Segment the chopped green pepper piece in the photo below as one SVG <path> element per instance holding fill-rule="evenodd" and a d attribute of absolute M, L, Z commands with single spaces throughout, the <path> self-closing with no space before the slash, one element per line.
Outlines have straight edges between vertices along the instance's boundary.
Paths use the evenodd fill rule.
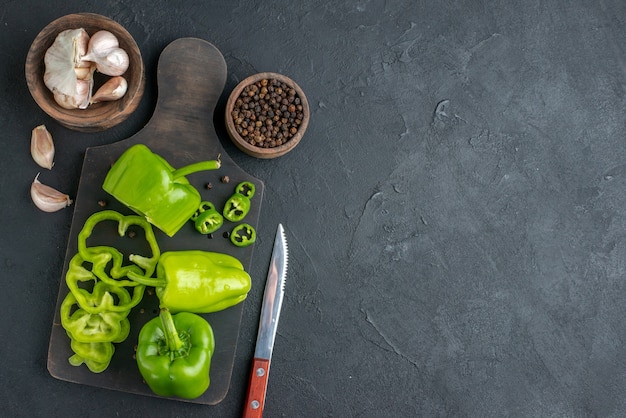
<path fill-rule="evenodd" d="M 154 286 L 162 307 L 168 308 L 173 312 L 179 312 L 184 311 L 196 313 L 207 313 L 219 311 L 238 304 L 245 299 L 251 287 L 251 279 L 248 273 L 244 271 L 243 266 L 238 259 L 226 254 L 196 250 L 180 251 L 164 252 L 161 256 L 157 267 L 156 278 L 137 275 L 131 272 L 129 278 L 145 285 Z"/>
<path fill-rule="evenodd" d="M 175 170 L 166 160 L 142 144 L 136 144 L 127 149 L 110 169 L 103 184 L 103 189 L 135 212 L 142 216 L 169 236 L 173 236 L 190 218 L 199 206 L 201 198 L 197 189 L 189 183 L 185 176 L 200 171 L 220 169 L 221 163 L 219 159 L 195 163 Z"/>
<path fill-rule="evenodd" d="M 93 264 L 92 272 L 102 281 L 123 286 L 137 286 L 131 281 L 125 281 L 115 280 L 127 276 L 129 271 L 137 272 L 136 265 L 144 270 L 146 275 L 151 275 L 154 271 L 160 255 L 160 251 L 152 228 L 149 222 L 137 215 L 124 215 L 112 210 L 104 210 L 93 214 L 88 218 L 78 235 L 78 251 L 83 260 Z M 105 246 L 87 247 L 87 239 L 91 236 L 96 224 L 109 220 L 118 222 L 118 233 L 120 237 L 124 236 L 131 225 L 137 225 L 144 230 L 146 240 L 150 247 L 152 255 L 148 257 L 135 254 L 130 254 L 129 259 L 134 265 L 123 266 L 123 255 L 114 248 Z M 109 272 L 111 276 L 107 273 L 107 265 L 112 262 Z"/>
<path fill-rule="evenodd" d="M 172 316 L 168 309 L 162 308 L 158 317 L 151 320 L 143 326 L 139 334 L 136 355 L 137 364 L 140 372 L 145 381 L 154 393 L 161 396 L 175 396 L 186 399 L 193 399 L 202 395 L 208 388 L 210 384 L 210 365 L 215 346 L 213 331 L 209 323 L 201 316 L 186 312 L 182 312 Z"/>
<path fill-rule="evenodd" d="M 109 365 L 115 350 L 114 345 L 110 342 L 105 342 L 87 343 L 71 340 L 71 346 L 72 350 L 75 354 L 70 357 L 69 361 L 72 366 L 79 366 L 84 363 L 92 373 L 102 373 Z"/>
<path fill-rule="evenodd" d="M 136 306 L 142 298 L 146 286 L 126 278 L 131 273 L 150 276 L 154 273 L 160 255 L 160 251 L 150 223 L 138 215 L 125 216 L 115 211 L 108 210 L 95 213 L 88 218 L 78 235 L 78 253 L 71 258 L 65 280 L 70 291 L 62 302 L 60 310 L 61 324 L 66 331 L 74 354 L 69 359 L 70 364 L 76 366 L 84 364 L 94 373 L 100 373 L 108 367 L 114 352 L 113 343 L 121 343 L 128 337 L 130 330 L 130 323 L 127 317 L 132 307 Z M 117 249 L 107 246 L 87 246 L 87 241 L 98 223 L 109 220 L 116 221 L 118 234 L 123 237 L 130 225 L 136 225 L 142 228 L 152 253 L 150 257 L 139 255 L 129 255 L 130 264 L 123 266 L 124 256 Z M 132 297 L 126 287 L 132 288 Z"/>
<path fill-rule="evenodd" d="M 128 282 L 132 283 L 127 286 L 133 286 L 133 291 L 132 298 L 124 287 L 114 281 L 99 281 L 95 274 L 83 266 L 84 261 L 80 254 L 76 254 L 70 261 L 68 270 L 65 277 L 66 283 L 71 292 L 76 299 L 79 306 L 90 314 L 96 314 L 104 312 L 127 312 L 141 301 L 145 287 L 131 280 L 121 281 L 124 285 Z M 80 286 L 80 283 L 93 282 L 93 289 L 91 293 L 85 288 Z M 136 266 L 132 266 L 137 274 L 142 274 L 142 270 Z M 112 295 L 116 296 L 115 300 Z"/>
<path fill-rule="evenodd" d="M 239 247 L 245 247 L 253 244 L 256 240 L 256 232 L 254 228 L 249 224 L 243 223 L 244 224 L 237 225 L 232 231 L 230 235 L 230 239 L 233 244 Z"/>
<path fill-rule="evenodd" d="M 249 212 L 251 207 L 250 199 L 252 198 L 255 192 L 255 187 L 253 183 L 245 181 L 240 183 L 236 186 L 234 194 L 229 198 L 225 204 L 223 211 L 224 218 L 232 222 L 238 222 L 244 219 Z"/>
<path fill-rule="evenodd" d="M 194 223 L 196 230 L 203 234 L 209 234 L 218 230 L 223 224 L 223 216 L 219 213 L 211 202 L 203 201 L 198 209 L 191 219 Z"/>
<path fill-rule="evenodd" d="M 72 312 L 74 306 L 78 304 L 77 300 L 72 293 L 68 293 L 61 306 L 60 311 L 61 321 L 62 325 L 72 340 L 83 342 L 110 342 L 124 340 L 128 335 L 129 326 L 127 316 L 130 311 L 122 312 L 102 312 L 94 314 L 88 312 L 80 307 Z M 111 300 L 103 303 L 112 303 L 112 296 L 109 292 L 113 291 L 119 294 L 126 292 L 126 299 L 130 301 L 130 295 L 122 288 L 112 289 L 112 287 L 102 282 L 98 282 L 94 287 L 94 293 L 100 294 L 103 299 L 111 299 Z"/>
<path fill-rule="evenodd" d="M 238 184 L 235 189 L 236 193 L 243 195 L 249 198 L 250 199 L 254 196 L 255 192 L 255 186 L 252 182 L 246 181 L 245 181 Z"/>

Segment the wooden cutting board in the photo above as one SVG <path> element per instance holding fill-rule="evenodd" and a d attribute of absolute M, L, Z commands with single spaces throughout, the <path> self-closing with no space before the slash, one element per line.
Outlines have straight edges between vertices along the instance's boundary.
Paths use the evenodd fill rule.
<path fill-rule="evenodd" d="M 155 111 L 149 122 L 140 132 L 125 140 L 105 146 L 88 148 L 85 155 L 75 206 L 49 346 L 48 371 L 56 378 L 77 383 L 156 397 L 142 380 L 134 358 L 134 352 L 138 334 L 144 323 L 158 315 L 158 299 L 149 287 L 139 306 L 135 307 L 130 314 L 131 332 L 125 342 L 118 344 L 110 366 L 102 373 L 94 374 L 83 365 L 76 367 L 69 364 L 68 359 L 72 354 L 69 339 L 61 326 L 59 308 L 69 290 L 65 282 L 69 261 L 77 251 L 77 237 L 86 219 L 95 212 L 103 210 L 98 202 L 107 201 L 105 209 L 111 209 L 128 215 L 133 213 L 101 189 L 104 179 L 111 165 L 129 146 L 140 143 L 146 145 L 176 168 L 200 161 L 215 159 L 219 154 L 223 165 L 219 170 L 196 173 L 186 177 L 199 191 L 203 199 L 213 202 L 218 209 L 222 207 L 240 181 L 252 181 L 256 187 L 251 210 L 244 221 L 257 228 L 264 188 L 263 182 L 246 173 L 234 163 L 221 146 L 213 125 L 213 113 L 224 88 L 227 71 L 223 56 L 215 46 L 201 39 L 181 38 L 166 46 L 159 59 L 157 80 L 159 93 Z M 189 402 L 217 405 L 226 395 L 229 387 L 243 309 L 243 303 L 220 312 L 204 315 L 214 329 L 216 346 L 211 365 L 209 389 L 201 397 Z M 249 272 L 254 247 L 236 248 L 222 233 L 230 231 L 236 225 L 225 220 L 224 226 L 211 238 L 197 233 L 190 221 L 171 238 L 154 228 L 161 251 L 197 249 L 225 253 L 237 257 Z M 124 253 L 150 254 L 142 239 L 118 238 L 112 222 L 110 231 L 105 230 L 96 237 L 98 241 L 88 245 L 113 245 Z M 252 277 L 252 286 L 263 286 L 263 278 Z M 223 182 L 223 176 L 228 176 L 229 182 Z"/>

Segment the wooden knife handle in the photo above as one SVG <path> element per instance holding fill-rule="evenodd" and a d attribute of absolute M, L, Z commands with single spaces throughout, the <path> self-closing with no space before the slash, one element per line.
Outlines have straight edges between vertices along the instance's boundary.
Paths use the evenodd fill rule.
<path fill-rule="evenodd" d="M 267 386 L 270 360 L 254 358 L 251 370 L 247 396 L 243 414 L 243 418 L 257 418 L 262 417 L 264 406 Z"/>

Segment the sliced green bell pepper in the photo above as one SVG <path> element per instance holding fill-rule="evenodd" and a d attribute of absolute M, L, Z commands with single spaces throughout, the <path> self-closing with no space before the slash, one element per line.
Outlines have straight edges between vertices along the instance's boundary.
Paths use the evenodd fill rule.
<path fill-rule="evenodd" d="M 130 323 L 127 317 L 131 309 L 141 301 L 146 286 L 126 278 L 130 272 L 141 275 L 152 275 L 156 267 L 160 253 L 150 222 L 137 215 L 126 216 L 114 211 L 107 210 L 95 213 L 88 218 L 78 235 L 78 253 L 71 258 L 65 278 L 69 291 L 62 303 L 60 310 L 61 324 L 70 339 L 70 344 L 74 354 L 69 359 L 70 364 L 77 366 L 84 364 L 93 372 L 98 373 L 104 371 L 108 366 L 114 351 L 113 343 L 120 343 L 128 337 L 130 330 Z M 124 255 L 112 246 L 88 246 L 87 241 L 92 235 L 94 228 L 103 221 L 117 221 L 117 231 L 120 236 L 124 236 L 130 226 L 135 225 L 143 229 L 152 254 L 148 257 L 140 255 L 129 255 L 130 264 L 123 265 Z M 127 287 L 133 289 L 131 295 Z"/>
<path fill-rule="evenodd" d="M 75 354 L 69 358 L 69 363 L 73 366 L 77 367 L 84 364 L 88 367 L 91 372 L 96 373 L 100 373 L 107 369 L 109 365 L 115 350 L 114 346 L 111 342 L 85 343 L 74 340 L 71 340 L 71 346 L 72 350 Z"/>
<path fill-rule="evenodd" d="M 188 182 L 185 176 L 199 171 L 212 170 L 218 169 L 221 165 L 220 159 L 195 163 L 175 170 L 167 161 L 142 144 L 136 144 L 127 149 L 114 164 L 109 171 L 103 184 L 103 189 L 125 205 L 146 219 L 169 236 L 173 236 L 190 218 L 199 206 L 201 199 L 198 190 Z"/>
<path fill-rule="evenodd" d="M 95 274 L 84 266 L 84 261 L 80 254 L 76 254 L 70 261 L 68 270 L 65 277 L 66 283 L 71 292 L 76 299 L 77 303 L 82 309 L 91 314 L 96 314 L 104 312 L 126 312 L 130 311 L 132 307 L 136 306 L 143 297 L 144 286 L 130 280 L 126 280 L 132 283 L 132 287 L 133 291 L 132 298 L 127 290 L 123 287 L 114 282 L 99 281 Z M 91 282 L 92 291 L 90 292 L 84 285 Z M 142 274 L 142 270 L 134 266 L 138 274 Z"/>
<path fill-rule="evenodd" d="M 203 201 L 200 206 L 191 219 L 194 223 L 196 230 L 203 234 L 209 234 L 218 230 L 223 224 L 223 216 L 219 213 L 211 202 Z"/>
<path fill-rule="evenodd" d="M 236 187 L 235 191 L 227 201 L 224 206 L 223 213 L 224 218 L 232 222 L 238 222 L 244 219 L 249 212 L 251 207 L 251 202 L 250 200 L 253 196 L 255 192 L 255 187 L 253 183 L 247 181 L 239 183 Z"/>
<path fill-rule="evenodd" d="M 237 225 L 232 231 L 230 235 L 230 241 L 236 246 L 241 247 L 245 247 L 253 244 L 256 240 L 256 233 L 255 228 L 248 224 L 244 223 L 243 224 Z"/>
<path fill-rule="evenodd" d="M 79 366 L 84 363 L 92 372 L 97 373 L 103 372 L 108 366 L 114 353 L 113 343 L 120 343 L 128 337 L 130 330 L 130 323 L 127 317 L 129 312 L 103 312 L 92 314 L 81 308 L 73 309 L 79 303 L 72 293 L 68 293 L 61 306 L 60 310 L 61 322 L 70 339 L 70 346 L 74 353 L 69 359 L 69 363 L 74 366 Z M 93 293 L 110 296 L 109 292 L 98 288 L 101 287 L 112 288 L 104 282 L 98 282 L 95 287 Z M 126 294 L 125 301 L 130 301 L 130 295 Z"/>
<path fill-rule="evenodd" d="M 137 286 L 137 283 L 129 280 L 120 280 L 131 271 L 137 273 L 137 266 L 144 270 L 146 275 L 151 275 L 155 270 L 160 254 L 160 250 L 150 223 L 140 216 L 136 215 L 124 215 L 112 210 L 104 210 L 93 214 L 87 219 L 78 235 L 78 252 L 83 260 L 93 264 L 92 271 L 99 279 L 110 284 L 125 286 Z M 123 237 L 130 226 L 135 225 L 143 229 L 146 241 L 149 245 L 152 255 L 148 257 L 136 254 L 130 254 L 128 258 L 133 263 L 123 267 L 123 255 L 113 247 L 103 246 L 87 246 L 87 241 L 96 226 L 105 221 L 112 221 L 117 222 L 118 236 Z M 111 261 L 112 265 L 108 266 Z"/>
<path fill-rule="evenodd" d="M 123 341 L 128 335 L 130 325 L 127 316 L 130 311 L 122 312 L 103 312 L 92 314 L 81 308 L 73 310 L 73 307 L 79 304 L 72 293 L 68 293 L 61 306 L 60 311 L 61 323 L 71 339 L 81 342 L 110 342 Z M 110 297 L 111 291 L 121 295 L 126 290 L 122 288 L 113 289 L 108 285 L 102 282 L 98 282 L 94 288 L 94 293 Z M 130 296 L 126 292 L 126 300 L 130 300 Z"/>
<path fill-rule="evenodd" d="M 136 359 L 139 370 L 146 383 L 155 394 L 162 396 L 174 396 L 186 399 L 193 399 L 202 395 L 208 388 L 210 384 L 210 370 L 211 360 L 215 347 L 214 335 L 210 325 L 203 317 L 187 312 L 182 312 L 172 316 L 168 309 L 161 309 L 159 317 L 152 319 L 143 326 L 139 334 L 136 355 Z"/>
<path fill-rule="evenodd" d="M 196 313 L 207 313 L 219 311 L 238 304 L 245 299 L 251 287 L 251 279 L 248 273 L 244 271 L 243 266 L 238 259 L 226 254 L 196 250 L 180 251 L 164 252 L 159 259 L 155 278 L 140 276 L 130 272 L 128 277 L 144 285 L 154 286 L 162 307 L 168 308 L 173 312 L 179 312 L 184 311 Z"/>

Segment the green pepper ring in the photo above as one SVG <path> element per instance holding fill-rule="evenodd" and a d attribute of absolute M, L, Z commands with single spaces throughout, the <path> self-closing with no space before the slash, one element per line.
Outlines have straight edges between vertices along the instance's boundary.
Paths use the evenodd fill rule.
<path fill-rule="evenodd" d="M 202 234 L 210 234 L 220 229 L 223 224 L 224 217 L 220 213 L 213 209 L 214 210 L 208 210 L 201 213 L 195 218 L 194 225 L 196 230 Z"/>
<path fill-rule="evenodd" d="M 235 192 L 244 196 L 248 197 L 249 199 L 253 197 L 255 193 L 255 186 L 253 183 L 248 181 L 245 181 L 238 184 L 235 189 Z"/>
<path fill-rule="evenodd" d="M 207 211 L 216 211 L 214 204 L 208 201 L 202 201 L 194 214 L 190 219 L 192 220 L 190 221 L 196 221 L 197 218 L 203 213 Z"/>
<path fill-rule="evenodd" d="M 252 244 L 256 241 L 256 233 L 255 228 L 245 222 L 236 226 L 232 231 L 230 235 L 230 241 L 236 246 L 240 247 L 244 247 L 248 246 Z"/>

